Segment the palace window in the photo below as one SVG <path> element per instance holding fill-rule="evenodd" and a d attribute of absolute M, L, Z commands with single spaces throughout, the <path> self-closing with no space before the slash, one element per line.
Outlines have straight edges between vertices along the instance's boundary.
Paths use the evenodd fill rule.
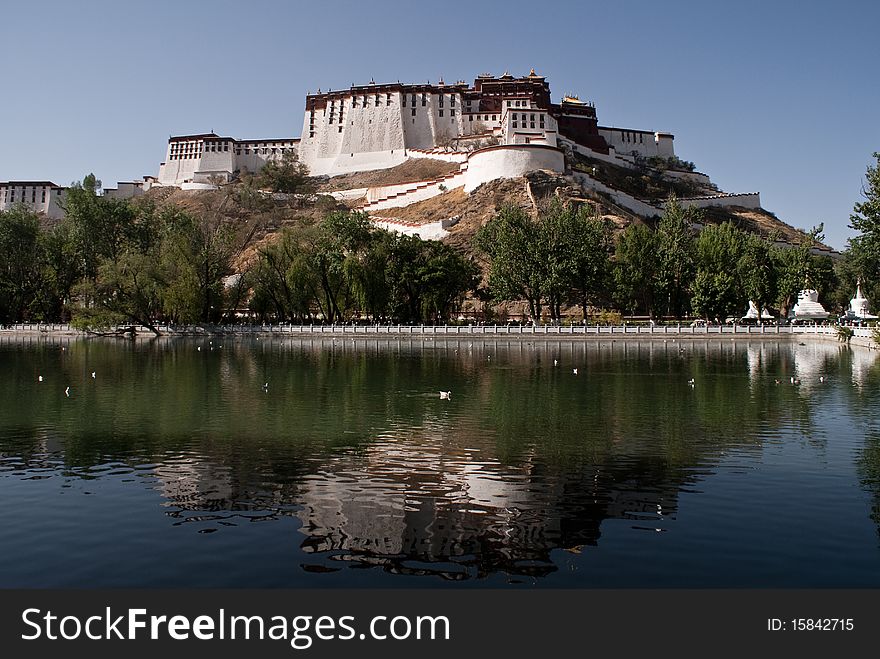
<path fill-rule="evenodd" d="M 412 108 L 411 113 L 413 117 L 416 116 L 416 109 L 414 108 Z"/>
<path fill-rule="evenodd" d="M 450 95 L 450 106 L 453 107 L 455 106 L 455 97 L 454 95 Z"/>
<path fill-rule="evenodd" d="M 472 123 L 473 119 L 473 115 L 469 115 L 469 121 L 471 121 Z"/>
<path fill-rule="evenodd" d="M 386 96 L 386 106 L 390 106 L 392 101 L 392 97 L 390 93 L 387 93 Z"/>
<path fill-rule="evenodd" d="M 407 99 L 405 94 L 403 94 L 401 98 L 402 98 L 402 107 L 406 107 L 407 105 Z"/>
<path fill-rule="evenodd" d="M 377 106 L 377 108 L 380 104 L 380 96 L 377 94 L 375 98 L 375 106 Z"/>
<path fill-rule="evenodd" d="M 444 95 L 442 94 L 441 93 L 438 97 L 438 103 L 439 107 L 443 107 L 444 105 Z"/>
<path fill-rule="evenodd" d="M 515 120 L 512 124 L 512 128 L 516 129 L 518 126 L 517 122 Z"/>
<path fill-rule="evenodd" d="M 411 94 L 411 103 L 414 107 L 416 104 L 416 94 Z"/>
<path fill-rule="evenodd" d="M 423 107 L 426 106 L 426 96 L 423 92 L 421 99 L 421 103 Z"/>
<path fill-rule="evenodd" d="M 439 116 L 442 117 L 444 116 L 444 111 L 443 109 L 439 109 L 438 112 L 439 112 Z"/>
<path fill-rule="evenodd" d="M 338 126 L 338 133 L 342 133 L 343 129 L 342 125 Z"/>
<path fill-rule="evenodd" d="M 450 116 L 453 117 L 455 116 L 455 109 L 453 108 L 454 109 L 450 109 Z"/>

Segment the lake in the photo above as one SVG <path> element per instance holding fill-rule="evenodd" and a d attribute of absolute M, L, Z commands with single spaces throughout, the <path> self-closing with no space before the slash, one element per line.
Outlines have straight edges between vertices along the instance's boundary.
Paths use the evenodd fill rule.
<path fill-rule="evenodd" d="M 92 340 L 51 336 L 0 340 L 0 587 L 880 587 L 880 353 L 813 340 L 805 344 L 747 339 L 531 341 L 318 338 Z"/>

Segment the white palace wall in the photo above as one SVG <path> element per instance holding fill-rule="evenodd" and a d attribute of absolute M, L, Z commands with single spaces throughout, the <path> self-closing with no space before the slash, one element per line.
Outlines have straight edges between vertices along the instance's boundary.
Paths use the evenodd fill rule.
<path fill-rule="evenodd" d="M 457 93 L 424 93 L 406 94 L 399 92 L 349 94 L 328 102 L 325 108 L 315 110 L 313 123 L 311 110 L 305 111 L 299 157 L 313 175 L 336 174 L 393 167 L 406 161 L 409 149 L 431 150 L 437 145 L 464 135 L 470 135 L 480 122 L 468 121 L 462 113 L 461 95 Z"/>
<path fill-rule="evenodd" d="M 660 156 L 668 158 L 674 156 L 673 138 L 672 134 L 629 129 L 609 128 L 600 126 L 597 131 L 618 154 L 630 154 L 634 152 L 644 157 Z"/>
<path fill-rule="evenodd" d="M 560 173 L 565 171 L 564 155 L 562 149 L 538 144 L 510 144 L 488 147 L 471 153 L 468 162 L 468 168 L 465 174 L 464 192 L 469 193 L 482 184 L 500 178 L 514 178 L 536 170 L 549 170 Z"/>

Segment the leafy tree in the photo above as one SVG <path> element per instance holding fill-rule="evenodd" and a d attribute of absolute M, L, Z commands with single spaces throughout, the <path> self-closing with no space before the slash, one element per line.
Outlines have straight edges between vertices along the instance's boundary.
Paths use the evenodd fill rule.
<path fill-rule="evenodd" d="M 613 279 L 611 258 L 614 248 L 613 232 L 610 223 L 602 219 L 598 213 L 590 211 L 586 206 L 582 206 L 578 211 L 572 214 L 571 252 L 569 258 L 568 268 L 570 275 L 570 285 L 582 309 L 582 318 L 586 321 L 588 305 L 603 301 L 609 297 Z"/>
<path fill-rule="evenodd" d="M 855 275 L 862 279 L 869 299 L 880 300 L 880 152 L 876 152 L 872 155 L 877 161 L 875 165 L 867 168 L 866 184 L 862 188 L 863 201 L 856 203 L 850 216 L 850 227 L 860 234 L 848 241 L 847 258 L 852 261 Z"/>
<path fill-rule="evenodd" d="M 745 234 L 743 239 L 742 252 L 738 266 L 739 275 L 743 290 L 748 300 L 754 301 L 760 318 L 763 314 L 766 307 L 776 296 L 776 286 L 777 274 L 772 257 L 773 247 L 771 243 L 756 234 Z"/>
<path fill-rule="evenodd" d="M 253 290 L 250 306 L 263 318 L 274 316 L 277 320 L 302 321 L 311 316 L 311 304 L 316 298 L 317 284 L 311 258 L 303 239 L 303 227 L 289 228 L 284 229 L 279 239 L 260 248 L 255 266 L 247 273 L 247 280 Z"/>
<path fill-rule="evenodd" d="M 478 270 L 475 265 L 450 247 L 436 241 L 422 241 L 419 237 L 395 234 L 390 237 L 390 248 L 386 271 L 386 280 L 389 286 L 391 315 L 400 322 L 437 322 L 450 316 L 455 308 L 460 305 L 466 292 L 476 287 Z"/>
<path fill-rule="evenodd" d="M 666 204 L 657 229 L 658 245 L 657 289 L 660 306 L 666 314 L 670 314 L 680 319 L 686 311 L 690 284 L 694 275 L 693 241 L 694 242 L 692 225 L 702 220 L 702 211 L 693 207 L 683 208 L 673 196 Z"/>
<path fill-rule="evenodd" d="M 658 292 L 658 271 L 659 267 L 658 246 L 658 234 L 645 225 L 632 223 L 620 235 L 616 244 L 614 274 L 618 301 L 632 314 L 640 309 L 652 317 L 656 314 L 655 303 Z"/>
<path fill-rule="evenodd" d="M 489 284 L 493 297 L 499 300 L 517 300 L 524 299 L 528 302 L 531 318 L 540 323 L 547 276 L 546 256 L 540 239 L 540 228 L 537 221 L 533 219 L 522 209 L 514 206 L 504 206 L 498 214 L 478 231 L 476 237 L 476 246 L 490 258 Z"/>
<path fill-rule="evenodd" d="M 280 193 L 295 194 L 307 194 L 312 192 L 314 187 L 308 175 L 308 169 L 306 165 L 300 162 L 296 153 L 288 150 L 284 152 L 280 159 L 272 159 L 263 167 L 258 176 L 258 182 L 261 187 Z"/>
<path fill-rule="evenodd" d="M 814 243 L 823 241 L 822 224 L 804 233 L 799 245 L 773 248 L 771 252 L 776 271 L 777 291 L 777 302 L 782 316 L 786 316 L 796 302 L 798 293 L 807 287 L 817 290 L 822 297 L 828 294 L 835 288 L 836 280 L 833 264 L 829 258 L 811 254 Z"/>
<path fill-rule="evenodd" d="M 217 322 L 222 316 L 224 305 L 224 278 L 231 274 L 231 259 L 235 251 L 233 230 L 215 214 L 205 214 L 193 215 L 172 207 L 161 215 L 160 273 L 165 284 L 163 294 L 163 308 L 168 317 L 178 323 Z"/>
<path fill-rule="evenodd" d="M 23 205 L 18 205 L 5 212 L 0 212 L 0 323 L 18 322 L 30 318 L 40 286 L 40 275 L 41 245 L 39 239 L 40 232 L 38 216 Z"/>
<path fill-rule="evenodd" d="M 715 318 L 723 322 L 725 318 L 741 309 L 747 301 L 746 294 L 740 279 L 739 265 L 744 251 L 744 235 L 729 222 L 719 225 L 710 225 L 702 231 L 696 241 L 697 270 L 693 286 L 693 295 L 692 302 L 695 312 L 707 318 Z"/>

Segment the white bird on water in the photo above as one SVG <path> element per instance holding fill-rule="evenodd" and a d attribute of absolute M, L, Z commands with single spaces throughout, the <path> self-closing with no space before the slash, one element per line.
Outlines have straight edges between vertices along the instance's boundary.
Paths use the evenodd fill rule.
<path fill-rule="evenodd" d="M 92 379 L 96 379 L 96 372 L 92 371 L 94 372 L 91 372 L 91 377 Z"/>
<path fill-rule="evenodd" d="M 442 400 L 450 400 L 451 398 L 451 391 L 440 391 L 439 393 L 441 401 Z"/>
<path fill-rule="evenodd" d="M 262 385 L 262 388 L 264 392 L 268 392 L 269 384 L 270 383 L 266 382 Z"/>
<path fill-rule="evenodd" d="M 554 366 L 557 366 L 558 365 L 558 361 L 559 360 L 555 359 L 553 361 Z"/>
<path fill-rule="evenodd" d="M 44 376 L 40 375 L 38 377 L 38 382 L 42 382 L 43 381 L 43 377 Z"/>
<path fill-rule="evenodd" d="M 695 380 L 694 378 L 690 378 L 692 379 L 688 380 L 688 384 L 693 387 L 695 384 Z"/>
<path fill-rule="evenodd" d="M 65 390 L 65 394 L 68 398 L 69 396 L 70 388 L 68 385 Z"/>
<path fill-rule="evenodd" d="M 578 375 L 578 369 L 576 368 L 572 369 L 573 375 Z"/>
<path fill-rule="evenodd" d="M 824 376 L 820 376 L 819 381 L 820 383 L 824 383 L 825 381 L 825 380 Z"/>

